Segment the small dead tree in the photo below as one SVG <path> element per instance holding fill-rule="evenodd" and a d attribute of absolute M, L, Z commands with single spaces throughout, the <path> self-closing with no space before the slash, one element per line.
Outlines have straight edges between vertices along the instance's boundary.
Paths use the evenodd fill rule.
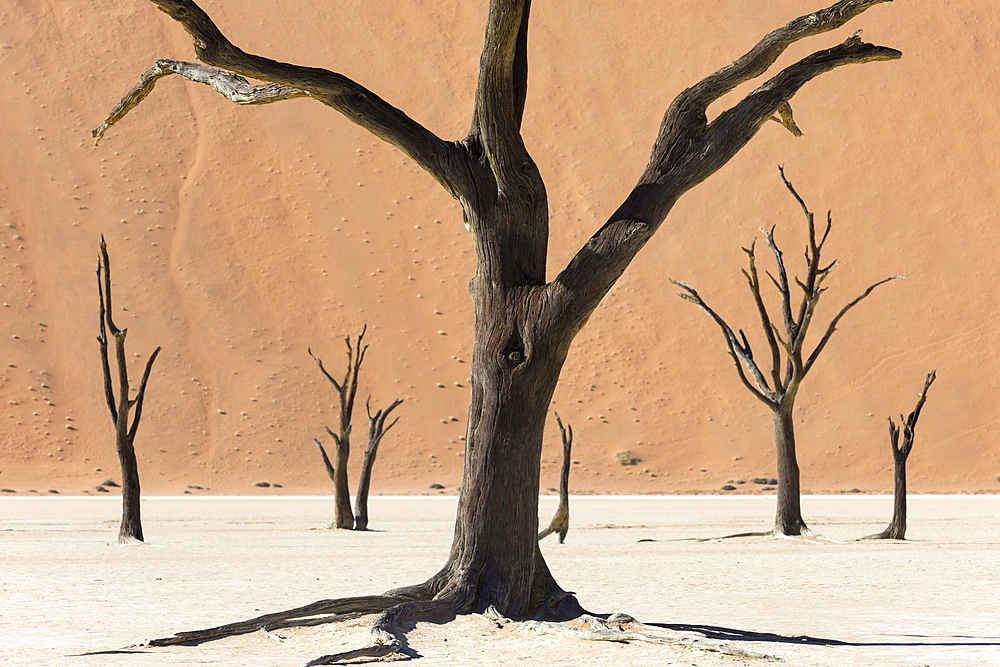
<path fill-rule="evenodd" d="M 906 499 L 907 490 L 906 481 L 906 463 L 914 442 L 915 428 L 931 385 L 936 380 L 936 371 L 931 371 L 926 378 L 924 386 L 913 411 L 904 419 L 900 413 L 900 422 L 903 429 L 903 444 L 899 443 L 900 430 L 891 417 L 888 418 L 890 442 L 894 461 L 894 507 L 892 519 L 888 527 L 880 533 L 867 536 L 861 539 L 891 539 L 904 540 L 907 526 L 906 521 L 907 514 Z"/>
<path fill-rule="evenodd" d="M 377 410 L 373 416 L 370 407 L 370 396 L 366 403 L 366 409 L 369 423 L 368 444 L 363 460 L 359 478 L 355 504 L 354 518 L 355 518 L 354 530 L 367 530 L 368 522 L 368 499 L 372 470 L 380 443 L 385 434 L 397 423 L 398 417 L 386 426 L 386 420 L 393 410 L 402 403 L 403 399 L 395 399 L 386 410 Z"/>
<path fill-rule="evenodd" d="M 743 271 L 758 312 L 770 355 L 771 369 L 766 374 L 758 364 L 746 335 L 741 328 L 737 332 L 707 304 L 697 291 L 685 283 L 671 281 L 685 291 L 678 295 L 700 306 L 720 327 L 740 379 L 746 388 L 771 410 L 776 452 L 778 479 L 777 509 L 773 534 L 800 535 L 809 533 L 801 515 L 800 498 L 800 472 L 796 457 L 793 418 L 794 403 L 801 383 L 825 348 L 843 316 L 880 285 L 900 277 L 892 276 L 875 283 L 841 309 L 831 322 L 811 353 L 805 351 L 805 340 L 821 295 L 827 288 L 822 284 L 836 266 L 836 260 L 825 266 L 821 260 L 822 251 L 832 227 L 832 214 L 827 212 L 825 229 L 818 236 L 813 214 L 779 167 L 781 179 L 803 211 L 808 226 L 808 242 L 805 252 L 806 272 L 804 280 L 793 278 L 802 293 L 801 301 L 795 306 L 782 252 L 775 241 L 774 228 L 761 230 L 775 259 L 777 275 L 767 274 L 779 294 L 781 309 L 780 320 L 776 320 L 770 313 L 763 297 L 756 263 L 755 242 L 743 249 L 749 257 L 748 269 Z M 781 330 L 774 322 L 782 322 Z"/>
<path fill-rule="evenodd" d="M 342 382 L 335 379 L 326 369 L 322 361 L 308 347 L 308 353 L 338 393 L 340 407 L 339 424 L 339 433 L 335 433 L 326 425 L 325 429 L 335 442 L 336 465 L 332 464 L 320 440 L 314 439 L 322 457 L 327 472 L 334 484 L 335 502 L 335 516 L 330 528 L 353 529 L 355 521 L 351 510 L 347 471 L 350 449 L 351 424 L 358 385 L 358 374 L 369 345 L 362 345 L 367 326 L 365 324 L 361 333 L 357 336 L 356 347 L 352 345 L 350 337 L 344 338 L 347 349 L 347 365 Z"/>
<path fill-rule="evenodd" d="M 118 328 L 113 321 L 112 287 L 110 265 L 106 243 L 102 234 L 97 269 L 97 279 L 100 304 L 99 309 L 100 328 L 98 337 L 104 382 L 104 391 L 108 407 L 116 433 L 116 448 L 122 474 L 122 490 L 123 508 L 118 540 L 121 545 L 144 541 L 141 523 L 140 502 L 140 485 L 134 443 L 141 416 L 147 383 L 154 362 L 161 348 L 157 346 L 146 363 L 138 391 L 134 399 L 129 398 L 130 389 L 126 359 L 125 342 L 128 330 Z M 108 329 L 114 339 L 118 384 L 118 395 L 116 399 L 108 351 Z M 130 425 L 128 414 L 135 408 Z"/>
<path fill-rule="evenodd" d="M 563 544 L 569 527 L 569 500 L 568 487 L 571 459 L 571 454 L 573 435 L 572 426 L 564 426 L 560 416 L 555 412 L 555 418 L 560 431 L 563 453 L 559 492 L 559 503 L 556 511 L 548 527 L 539 533 L 538 537 L 539 541 L 553 533 L 558 533 L 558 543 Z"/>

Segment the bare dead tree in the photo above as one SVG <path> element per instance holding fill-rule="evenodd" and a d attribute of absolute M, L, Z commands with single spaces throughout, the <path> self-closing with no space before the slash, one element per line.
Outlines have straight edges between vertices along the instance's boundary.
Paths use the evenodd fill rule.
<path fill-rule="evenodd" d="M 571 460 L 571 454 L 573 438 L 573 433 L 571 425 L 565 427 L 559 415 L 555 412 L 555 419 L 560 431 L 563 454 L 559 491 L 559 502 L 555 513 L 548 527 L 538 534 L 539 541 L 553 533 L 558 533 L 558 543 L 563 544 L 569 528 L 569 494 L 568 489 Z"/>
<path fill-rule="evenodd" d="M 813 214 L 779 167 L 782 180 L 803 211 L 808 226 L 808 244 L 805 251 L 806 272 L 805 279 L 793 278 L 803 295 L 795 307 L 782 252 L 774 239 L 774 228 L 761 230 L 775 259 L 777 275 L 767 274 L 779 294 L 781 309 L 780 320 L 770 314 L 766 306 L 756 265 L 755 242 L 743 249 L 749 257 L 748 269 L 743 271 L 759 315 L 770 355 L 770 371 L 765 373 L 755 359 L 749 340 L 741 328 L 737 334 L 728 323 L 707 304 L 698 292 L 685 283 L 671 281 L 684 290 L 679 296 L 700 306 L 720 328 L 740 379 L 746 388 L 771 410 L 778 472 L 777 505 L 774 534 L 799 535 L 809 533 L 801 515 L 800 498 L 800 472 L 796 457 L 793 415 L 794 404 L 800 385 L 828 343 L 844 315 L 881 285 L 900 277 L 892 276 L 872 284 L 861 294 L 842 308 L 829 324 L 811 353 L 806 352 L 805 343 L 820 297 L 827 290 L 823 283 L 837 265 L 836 260 L 826 265 L 821 262 L 822 251 L 832 227 L 832 213 L 827 213 L 825 229 L 818 236 Z M 776 322 L 783 324 L 780 330 Z"/>
<path fill-rule="evenodd" d="M 97 279 L 100 304 L 99 309 L 99 334 L 98 338 L 104 382 L 104 392 L 116 435 L 116 448 L 122 474 L 122 492 L 123 508 L 118 541 L 121 545 L 144 541 L 141 522 L 140 499 L 140 484 L 134 442 L 141 417 L 147 383 L 154 362 L 161 349 L 158 345 L 147 360 L 136 397 L 129 399 L 130 390 L 125 343 L 128 329 L 118 329 L 113 320 L 112 286 L 110 265 L 106 242 L 102 234 L 97 269 Z M 108 350 L 108 329 L 114 339 L 118 386 L 118 396 L 116 397 Z M 130 423 L 128 414 L 134 409 Z"/>
<path fill-rule="evenodd" d="M 351 509 L 347 470 L 350 452 L 350 441 L 353 413 L 358 386 L 358 374 L 369 345 L 361 345 L 368 326 L 365 325 L 361 333 L 357 336 L 356 347 L 352 345 L 350 337 L 344 338 L 347 349 L 347 362 L 343 381 L 338 381 L 328 372 L 320 359 L 315 356 L 309 347 L 308 352 L 321 371 L 334 387 L 338 394 L 340 410 L 339 415 L 339 433 L 335 433 L 326 425 L 325 429 L 335 443 L 336 465 L 332 464 L 320 440 L 313 439 L 319 449 L 326 471 L 334 483 L 335 497 L 335 517 L 329 527 L 349 530 L 354 528 L 355 519 Z"/>
<path fill-rule="evenodd" d="M 903 429 L 903 444 L 899 443 L 900 430 L 891 417 L 887 418 L 890 442 L 894 463 L 894 507 L 891 521 L 887 528 L 880 533 L 867 536 L 861 539 L 889 539 L 904 540 L 907 526 L 907 502 L 906 463 L 914 442 L 916 425 L 925 402 L 928 390 L 936 378 L 936 371 L 931 371 L 926 377 L 924 386 L 913 411 L 905 419 L 900 413 L 900 424 Z"/>
<path fill-rule="evenodd" d="M 205 11 L 191 0 L 151 0 L 190 33 L 200 65 L 162 59 L 146 72 L 94 133 L 96 140 L 148 95 L 159 78 L 173 73 L 211 87 L 238 104 L 263 104 L 302 95 L 327 105 L 397 148 L 427 172 L 460 202 L 478 262 L 470 287 L 475 315 L 471 394 L 462 485 L 452 549 L 443 568 L 424 583 L 390 591 L 382 596 L 308 607 L 309 612 L 383 609 L 373 629 L 372 656 L 403 649 L 400 623 L 436 615 L 485 611 L 490 605 L 506 617 L 564 619 L 583 613 L 575 597 L 560 588 L 544 561 L 537 542 L 540 458 L 548 406 L 572 341 L 621 274 L 658 229 L 680 197 L 727 163 L 772 118 L 794 131 L 790 100 L 807 81 L 841 66 L 900 58 L 900 51 L 867 43 L 856 33 L 838 45 L 815 52 L 787 66 L 711 120 L 707 109 L 736 87 L 764 75 L 792 43 L 837 29 L 883 0 L 841 0 L 821 10 L 800 17 L 767 34 L 743 56 L 681 92 L 667 108 L 645 169 L 622 203 L 552 280 L 547 280 L 548 206 L 544 182 L 520 134 L 527 89 L 530 0 L 490 0 L 470 131 L 460 140 L 444 140 L 362 85 L 334 71 L 285 63 L 247 53 L 228 40 Z M 305 613 L 294 609 L 283 615 L 293 619 Z"/>
<path fill-rule="evenodd" d="M 387 425 L 384 423 L 392 411 L 402 403 L 403 399 L 395 399 L 386 410 L 377 410 L 373 416 L 370 407 L 370 396 L 365 405 L 369 423 L 368 445 L 363 460 L 358 482 L 357 493 L 355 499 L 355 530 L 367 530 L 368 524 L 368 500 L 372 471 L 380 443 L 385 434 L 398 422 L 398 417 Z"/>

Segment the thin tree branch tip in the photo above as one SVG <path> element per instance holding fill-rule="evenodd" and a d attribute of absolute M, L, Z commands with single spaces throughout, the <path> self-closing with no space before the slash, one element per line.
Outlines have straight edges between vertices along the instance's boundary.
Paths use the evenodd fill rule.
<path fill-rule="evenodd" d="M 768 119 L 777 122 L 788 130 L 794 136 L 799 137 L 803 136 L 803 133 L 794 120 L 792 108 L 790 104 L 786 101 L 778 107 L 778 114 Z"/>

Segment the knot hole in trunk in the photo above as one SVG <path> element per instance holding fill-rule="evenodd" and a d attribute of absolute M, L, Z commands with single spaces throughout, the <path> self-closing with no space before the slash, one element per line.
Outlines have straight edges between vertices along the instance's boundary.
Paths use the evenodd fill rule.
<path fill-rule="evenodd" d="M 518 336 L 509 341 L 502 352 L 500 360 L 502 367 L 508 370 L 513 370 L 522 365 L 527 359 L 523 343 Z"/>

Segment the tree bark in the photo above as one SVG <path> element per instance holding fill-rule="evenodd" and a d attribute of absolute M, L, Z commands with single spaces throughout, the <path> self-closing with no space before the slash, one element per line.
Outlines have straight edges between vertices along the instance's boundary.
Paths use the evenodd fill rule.
<path fill-rule="evenodd" d="M 894 469 L 894 507 L 891 521 L 885 532 L 886 539 L 904 540 L 907 526 L 907 503 L 906 456 L 895 452 Z"/>
<path fill-rule="evenodd" d="M 134 445 L 119 431 L 116 436 L 116 447 L 122 475 L 122 515 L 118 538 L 119 545 L 137 541 L 144 542 L 141 520 L 140 501 L 140 483 Z"/>
<path fill-rule="evenodd" d="M 791 408 L 782 407 L 772 413 L 772 418 L 777 461 L 778 483 L 777 505 L 774 530 L 775 534 L 795 536 L 808 533 L 808 529 L 802 518 L 800 502 L 800 472 L 796 455 L 793 418 Z"/>
<path fill-rule="evenodd" d="M 334 483 L 335 487 L 335 515 L 334 524 L 337 529 L 354 529 L 354 516 L 351 508 L 347 468 L 350 452 L 350 445 L 349 436 L 338 438 L 336 442 L 336 458 Z"/>
<path fill-rule="evenodd" d="M 527 317 L 536 301 L 529 290 L 518 298 L 496 302 L 487 293 L 477 301 L 476 341 L 472 365 L 472 395 L 465 453 L 466 457 L 453 545 L 446 565 L 427 583 L 437 596 L 452 599 L 460 611 L 483 613 L 491 605 L 504 615 L 516 619 L 533 617 L 570 618 L 581 612 L 577 601 L 557 585 L 538 550 L 538 494 L 543 431 L 549 405 L 569 346 L 569 333 L 539 335 L 537 319 Z M 489 307 L 507 302 L 504 308 Z"/>

